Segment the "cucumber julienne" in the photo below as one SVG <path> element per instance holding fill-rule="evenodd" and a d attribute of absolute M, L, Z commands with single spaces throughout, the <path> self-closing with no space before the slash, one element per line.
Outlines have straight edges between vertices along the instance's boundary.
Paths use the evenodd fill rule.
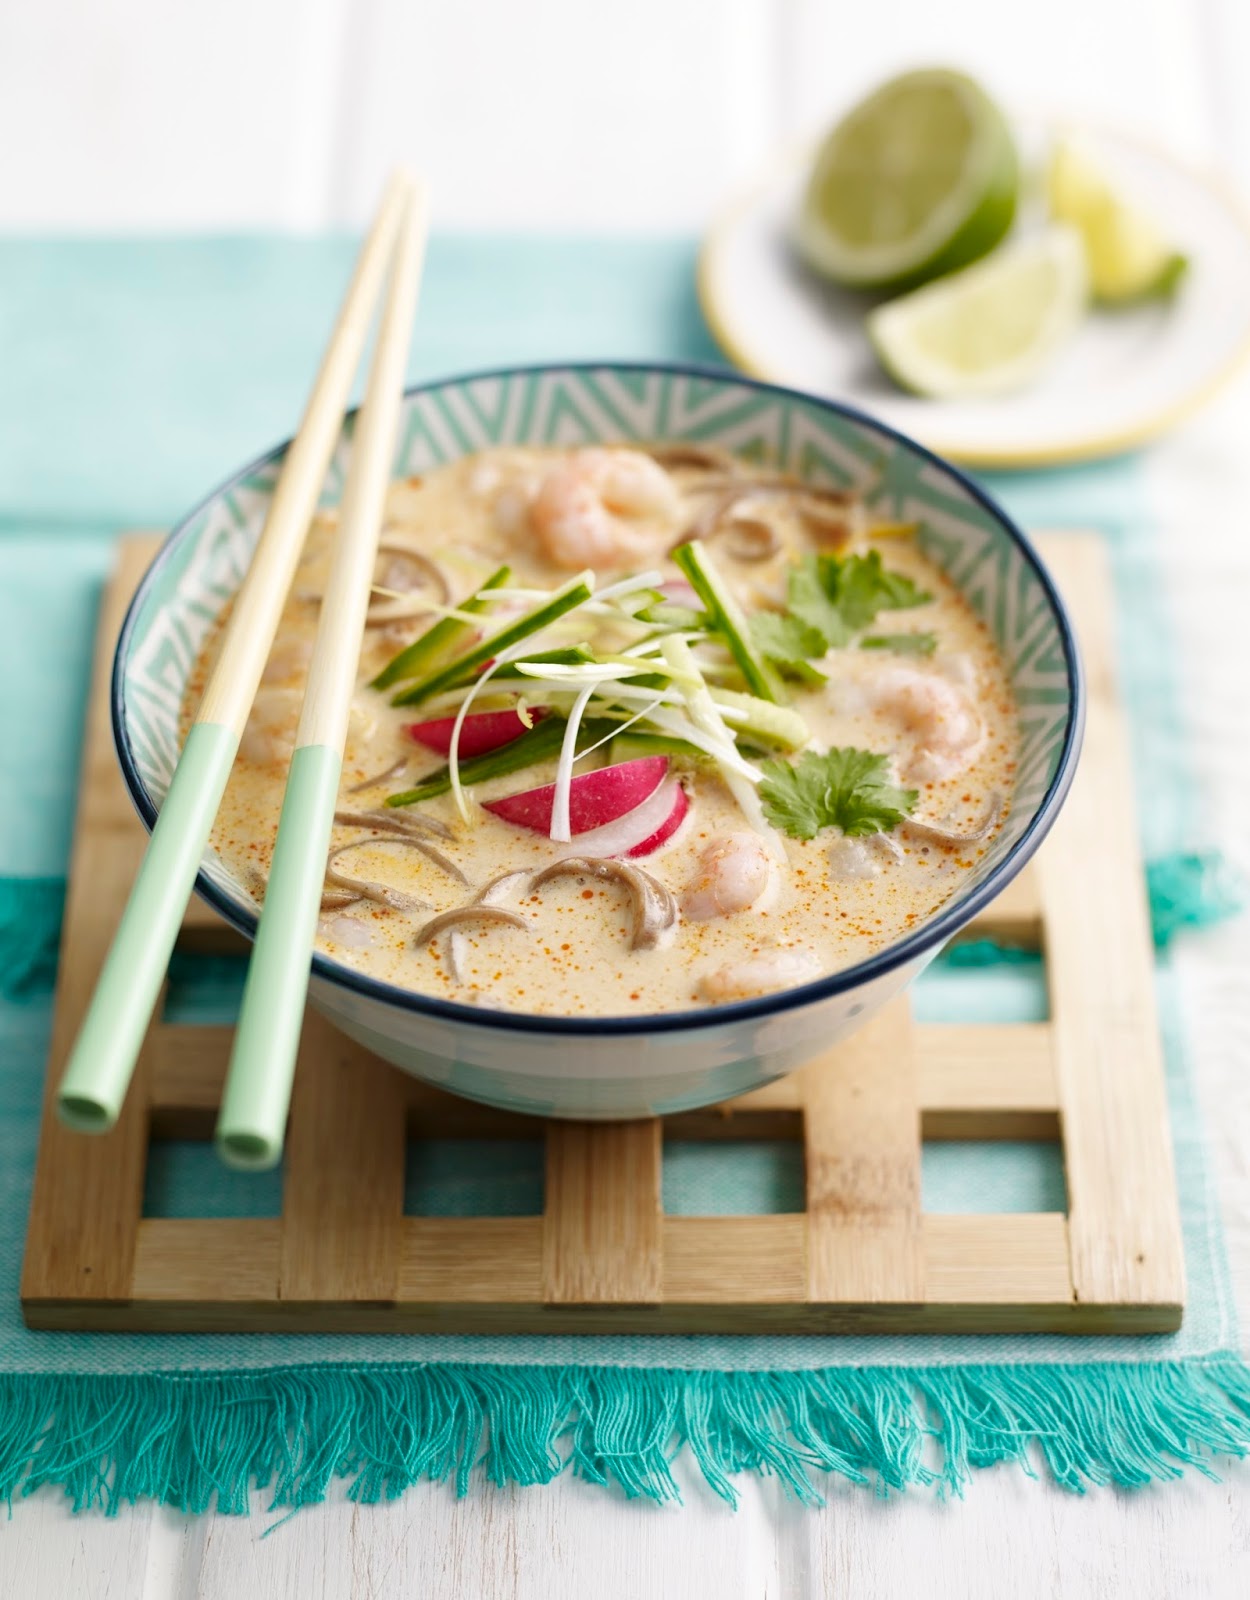
<path fill-rule="evenodd" d="M 556 761 L 552 838 L 565 838 L 572 785 L 598 766 L 660 755 L 698 767 L 713 763 L 737 800 L 746 820 L 776 847 L 777 807 L 763 808 L 760 785 L 769 773 L 775 789 L 786 760 L 752 764 L 765 756 L 792 757 L 810 749 L 810 730 L 800 713 L 782 702 L 780 677 L 761 645 L 773 651 L 782 670 L 809 665 L 804 658 L 814 650 L 851 645 L 880 610 L 916 606 L 929 599 L 905 578 L 882 567 L 877 553 L 827 560 L 838 581 L 837 595 L 823 582 L 816 597 L 829 612 L 841 602 L 835 639 L 814 627 L 811 585 L 790 583 L 791 611 L 760 614 L 778 625 L 770 632 L 754 629 L 704 544 L 692 539 L 671 555 L 704 607 L 652 607 L 654 573 L 623 580 L 596 592 L 592 572 L 573 577 L 482 638 L 459 618 L 446 617 L 391 662 L 374 684 L 407 680 L 391 700 L 396 706 L 434 701 L 425 714 L 462 730 L 480 694 L 478 715 L 488 719 L 500 709 L 542 708 L 533 724 L 497 747 L 461 758 L 458 736 L 452 739 L 448 763 L 385 801 L 393 809 L 421 803 L 451 791 L 467 820 L 464 790 Z M 509 571 L 502 567 L 458 609 L 490 607 L 492 590 L 505 587 Z M 927 635 L 865 637 L 862 644 L 898 650 L 924 647 Z M 802 634 L 800 656 L 790 661 L 787 628 Z"/>

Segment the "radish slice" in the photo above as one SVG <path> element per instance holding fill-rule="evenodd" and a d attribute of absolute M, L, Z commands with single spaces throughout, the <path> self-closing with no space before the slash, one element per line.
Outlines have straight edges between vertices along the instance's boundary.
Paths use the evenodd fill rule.
<path fill-rule="evenodd" d="M 694 587 L 684 579 L 665 580 L 656 586 L 657 590 L 664 598 L 665 602 L 695 610 L 703 610 L 703 604 Z"/>
<path fill-rule="evenodd" d="M 650 756 L 612 765 L 573 778 L 569 790 L 569 825 L 571 834 L 576 837 L 601 828 L 633 812 L 659 789 L 668 773 L 668 757 Z M 484 803 L 486 809 L 510 824 L 550 834 L 556 785 L 550 784 Z"/>
<path fill-rule="evenodd" d="M 690 805 L 680 781 L 674 776 L 664 782 L 646 801 L 626 815 L 599 828 L 583 834 L 560 849 L 560 856 L 639 857 L 652 853 L 671 837 L 686 815 Z"/>
<path fill-rule="evenodd" d="M 670 810 L 664 821 L 654 833 L 625 853 L 630 857 L 637 858 L 646 856 L 657 850 L 669 840 L 681 825 L 689 810 L 689 802 L 685 789 L 678 780 L 673 779 L 669 781 L 675 790 Z M 669 790 L 670 784 L 664 784 L 661 794 Z M 585 840 L 581 840 L 578 848 L 585 849 Z"/>
<path fill-rule="evenodd" d="M 529 730 L 516 709 L 468 714 L 464 721 L 459 738 L 459 757 L 465 759 L 488 753 L 510 743 Z M 404 732 L 416 742 L 443 755 L 449 755 L 455 720 L 454 716 L 405 725 Z M 543 708 L 532 708 L 530 714 L 535 723 L 546 714 Z"/>

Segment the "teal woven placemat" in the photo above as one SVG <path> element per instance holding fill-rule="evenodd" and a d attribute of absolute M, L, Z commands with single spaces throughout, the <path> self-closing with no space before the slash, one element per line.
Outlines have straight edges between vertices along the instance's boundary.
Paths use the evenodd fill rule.
<path fill-rule="evenodd" d="M 568 1467 L 631 1494 L 674 1497 L 673 1454 L 686 1445 L 715 1490 L 732 1499 L 736 1472 L 772 1471 L 809 1497 L 825 1470 L 888 1487 L 928 1481 L 956 1489 L 970 1469 L 999 1460 L 1043 1461 L 1062 1484 L 1142 1483 L 1250 1446 L 1250 1380 L 1235 1355 L 1237 1331 L 1167 953 L 1158 969 L 1191 1301 L 1181 1333 L 1144 1339 L 970 1338 L 145 1336 L 30 1334 L 19 1323 L 17 1287 L 50 1017 L 49 966 L 67 850 L 94 610 L 116 530 L 165 524 L 238 461 L 290 428 L 352 252 L 345 242 L 235 241 L 210 243 L 0 244 L 0 904 L 0 1075 L 0 1494 L 57 1482 L 83 1507 L 150 1495 L 186 1507 L 242 1510 L 257 1483 L 281 1506 L 310 1502 L 341 1474 L 364 1500 L 396 1493 L 422 1475 L 539 1482 Z M 438 240 L 432 250 L 413 377 L 513 360 L 611 356 L 716 359 L 694 308 L 690 243 L 477 240 Z M 1186 738 L 1168 662 L 1166 607 L 1149 514 L 1133 462 L 992 483 L 1026 524 L 1101 528 L 1112 548 L 1120 608 L 1122 677 L 1133 720 L 1143 835 L 1160 938 L 1220 907 L 1223 884 L 1206 859 L 1186 771 Z M 924 1156 L 927 1210 L 1062 1209 L 1064 1188 L 1051 1146 L 936 1146 Z M 670 1211 L 781 1210 L 794 1205 L 795 1172 L 778 1147 L 672 1147 L 663 1171 Z M 522 1142 L 493 1152 L 424 1153 L 408 1207 L 438 1214 L 533 1211 L 542 1199 L 535 1147 Z M 1038 963 L 975 947 L 935 966 L 916 993 L 927 1018 L 1029 1018 L 1045 1005 Z M 151 1214 L 176 1214 L 191 1193 L 197 1213 L 273 1214 L 275 1182 L 226 1174 L 204 1148 L 171 1146 L 153 1156 L 145 1203 Z M 176 970 L 171 1005 L 183 1016 L 219 1017 L 237 989 L 238 968 L 223 962 Z"/>

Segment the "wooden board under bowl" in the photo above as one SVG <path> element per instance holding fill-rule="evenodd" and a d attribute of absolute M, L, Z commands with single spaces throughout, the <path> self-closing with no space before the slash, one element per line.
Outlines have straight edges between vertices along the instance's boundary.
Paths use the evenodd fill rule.
<path fill-rule="evenodd" d="M 280 1217 L 166 1219 L 141 1214 L 150 1140 L 211 1137 L 232 1030 L 154 1021 L 120 1122 L 105 1137 L 69 1132 L 55 1120 L 52 1097 L 147 839 L 118 773 L 109 726 L 108 668 L 124 608 L 156 545 L 150 537 L 125 539 L 101 615 L 40 1141 L 20 1294 L 28 1326 L 59 1329 L 518 1332 L 1162 1332 L 1180 1326 L 1184 1295 L 1183 1260 L 1126 723 L 1115 685 L 1112 595 L 1107 555 L 1095 536 L 1065 533 L 1040 541 L 1078 628 L 1090 688 L 1085 752 L 1068 802 L 1039 858 L 966 931 L 1042 950 L 1050 999 L 1049 1021 L 1023 1024 L 914 1024 L 904 997 L 853 1038 L 786 1079 L 726 1104 L 656 1120 L 619 1124 L 540 1123 L 451 1097 L 388 1066 L 308 1012 L 291 1108 Z M 403 1214 L 407 1140 L 529 1138 L 541 1127 L 546 1149 L 544 1213 L 536 1217 L 422 1217 Z M 806 1209 L 787 1215 L 671 1217 L 661 1207 L 663 1139 L 792 1138 L 806 1165 Z M 921 1205 L 921 1142 L 1050 1138 L 1062 1144 L 1068 1212 L 984 1215 L 926 1214 Z M 239 948 L 238 936 L 194 900 L 180 940 L 183 949 Z"/>

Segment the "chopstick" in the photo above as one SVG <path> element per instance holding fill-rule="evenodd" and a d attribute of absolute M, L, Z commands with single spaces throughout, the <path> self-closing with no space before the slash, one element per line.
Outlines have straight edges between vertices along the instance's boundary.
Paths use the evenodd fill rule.
<path fill-rule="evenodd" d="M 394 240 L 413 191 L 407 174 L 396 174 L 390 181 L 361 252 L 296 435 L 286 455 L 257 547 L 223 635 L 219 652 L 56 1096 L 61 1121 L 84 1132 L 104 1132 L 116 1123 L 165 974 L 168 962 L 271 645 L 334 447 Z"/>
<path fill-rule="evenodd" d="M 358 418 L 344 492 L 340 525 L 325 589 L 263 907 L 243 995 L 216 1133 L 217 1151 L 229 1165 L 258 1171 L 276 1164 L 281 1156 L 350 712 L 398 428 L 403 384 L 427 233 L 425 189 L 419 185 L 400 232 L 366 395 Z"/>

